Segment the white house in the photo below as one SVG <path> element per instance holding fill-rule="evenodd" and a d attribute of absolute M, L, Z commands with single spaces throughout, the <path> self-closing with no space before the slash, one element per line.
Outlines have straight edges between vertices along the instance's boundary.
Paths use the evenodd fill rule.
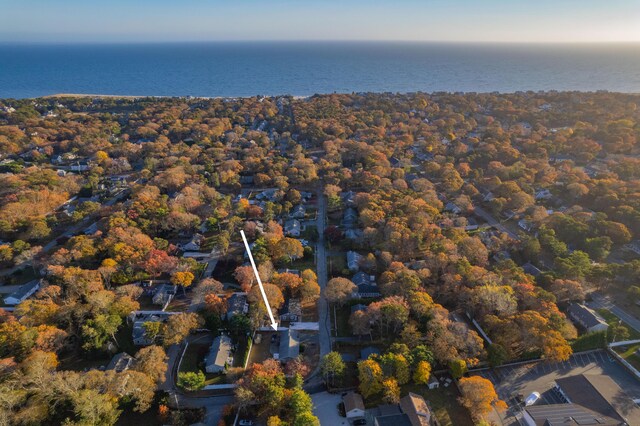
<path fill-rule="evenodd" d="M 360 263 L 363 256 L 354 251 L 348 251 L 346 254 L 347 262 L 347 266 L 350 271 L 354 272 L 359 270 L 360 268 Z"/>
<path fill-rule="evenodd" d="M 209 353 L 205 359 L 205 371 L 208 373 L 220 373 L 225 371 L 228 365 L 232 364 L 233 360 L 231 355 L 232 349 L 232 341 L 228 336 L 222 335 L 215 338 L 210 348 Z"/>
<path fill-rule="evenodd" d="M 361 395 L 357 393 L 353 392 L 349 392 L 343 396 L 343 402 L 345 409 L 345 413 L 346 417 L 350 424 L 353 424 L 356 420 L 365 420 L 365 408 L 363 399 Z"/>
<path fill-rule="evenodd" d="M 606 331 L 609 327 L 606 321 L 597 312 L 582 304 L 572 303 L 567 310 L 569 317 L 575 322 L 582 326 L 588 332 Z"/>
<path fill-rule="evenodd" d="M 40 288 L 41 284 L 41 280 L 33 280 L 23 285 L 4 299 L 4 303 L 7 305 L 17 305 L 27 299 L 31 296 Z"/>

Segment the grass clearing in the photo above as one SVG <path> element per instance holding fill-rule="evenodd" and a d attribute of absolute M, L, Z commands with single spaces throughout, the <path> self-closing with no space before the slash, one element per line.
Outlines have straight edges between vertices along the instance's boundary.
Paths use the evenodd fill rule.
<path fill-rule="evenodd" d="M 402 395 L 411 392 L 421 395 L 428 402 L 441 426 L 472 426 L 473 422 L 466 408 L 460 405 L 458 401 L 459 394 L 456 387 L 453 384 L 446 388 L 441 388 L 430 390 L 426 385 L 420 385 L 410 384 L 402 387 Z"/>
<path fill-rule="evenodd" d="M 640 333 L 631 327 L 626 323 L 622 321 L 610 311 L 606 309 L 598 309 L 597 311 L 605 320 L 611 327 L 620 323 L 628 330 L 629 336 L 628 340 L 633 340 L 640 339 Z"/>
<path fill-rule="evenodd" d="M 621 346 L 613 348 L 621 357 L 631 364 L 635 368 L 640 371 L 640 356 L 638 351 L 640 350 L 640 343 L 627 346 Z"/>

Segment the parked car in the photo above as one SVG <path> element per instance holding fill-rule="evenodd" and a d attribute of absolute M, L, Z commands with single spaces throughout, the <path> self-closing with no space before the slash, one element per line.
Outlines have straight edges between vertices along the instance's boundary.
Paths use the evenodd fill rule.
<path fill-rule="evenodd" d="M 240 420 L 238 424 L 240 425 L 238 426 L 252 426 L 254 421 L 250 420 L 242 419 L 244 420 Z"/>

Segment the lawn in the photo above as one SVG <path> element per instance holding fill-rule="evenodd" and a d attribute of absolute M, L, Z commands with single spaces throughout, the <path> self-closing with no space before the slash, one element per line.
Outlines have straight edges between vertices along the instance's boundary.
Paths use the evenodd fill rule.
<path fill-rule="evenodd" d="M 341 307 L 336 307 L 334 306 L 331 310 L 331 314 L 332 327 L 334 331 L 337 329 L 337 337 L 347 337 L 351 336 L 351 330 L 349 324 L 349 320 L 351 313 L 351 305 L 345 305 Z"/>
<path fill-rule="evenodd" d="M 301 272 L 307 269 L 311 269 L 311 270 L 315 271 L 315 264 L 314 257 L 310 256 L 309 258 L 304 258 L 296 260 L 292 262 L 283 264 L 282 267 L 290 269 L 297 270 Z"/>
<path fill-rule="evenodd" d="M 343 270 L 347 268 L 345 254 L 342 255 L 333 255 L 328 257 L 329 276 L 336 276 L 341 275 Z"/>
<path fill-rule="evenodd" d="M 621 320 L 607 309 L 598 309 L 598 313 L 603 317 L 610 326 L 617 325 Z M 633 340 L 640 339 L 640 333 L 623 322 L 623 324 L 629 332 L 629 336 L 628 340 Z M 621 339 L 616 339 L 619 340 Z"/>
<path fill-rule="evenodd" d="M 422 395 L 429 404 L 433 411 L 441 426 L 472 426 L 473 422 L 470 417 L 468 411 L 462 406 L 458 402 L 459 393 L 454 385 L 444 388 L 429 390 L 427 386 L 411 384 L 402 387 L 402 394 L 404 395 L 411 392 Z"/>
<path fill-rule="evenodd" d="M 628 362 L 634 367 L 640 371 L 640 356 L 638 355 L 638 351 L 640 348 L 640 343 L 635 345 L 623 346 L 615 347 L 614 350 L 624 359 Z"/>
<path fill-rule="evenodd" d="M 132 335 L 133 325 L 129 324 L 125 321 L 118 331 L 115 336 L 118 344 L 119 352 L 126 352 L 131 355 L 135 355 L 138 349 L 134 344 Z"/>
<path fill-rule="evenodd" d="M 185 352 L 180 365 L 180 372 L 190 372 L 188 371 L 196 372 L 202 370 L 202 365 L 207 354 L 209 350 L 210 345 L 204 344 L 189 344 Z"/>

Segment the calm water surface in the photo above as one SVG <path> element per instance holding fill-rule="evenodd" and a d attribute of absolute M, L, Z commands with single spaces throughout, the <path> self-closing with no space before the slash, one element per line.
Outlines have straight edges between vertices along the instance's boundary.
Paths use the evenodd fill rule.
<path fill-rule="evenodd" d="M 219 43 L 80 45 L 0 44 L 0 97 L 24 98 L 60 93 L 110 94 L 119 95 L 216 96 L 243 96 L 284 94 L 305 95 L 320 93 L 366 91 L 382 92 L 441 91 L 511 92 L 521 90 L 604 90 L 640 93 L 640 44 L 554 45 L 411 43 L 343 42 L 256 43 L 240 42 Z"/>

